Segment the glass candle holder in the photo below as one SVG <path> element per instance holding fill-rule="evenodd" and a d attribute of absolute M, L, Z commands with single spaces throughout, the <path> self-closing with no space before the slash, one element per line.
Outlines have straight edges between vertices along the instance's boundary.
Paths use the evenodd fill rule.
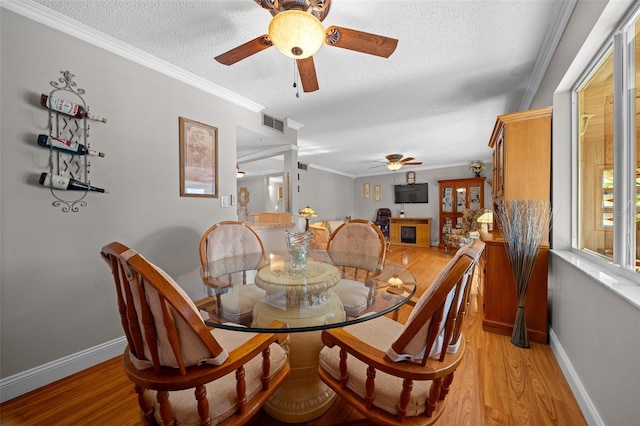
<path fill-rule="evenodd" d="M 311 237 L 311 231 L 306 231 L 301 233 L 297 233 L 286 231 L 285 232 L 287 247 L 289 255 L 290 269 L 290 275 L 295 276 L 299 276 L 303 274 L 306 267 Z"/>

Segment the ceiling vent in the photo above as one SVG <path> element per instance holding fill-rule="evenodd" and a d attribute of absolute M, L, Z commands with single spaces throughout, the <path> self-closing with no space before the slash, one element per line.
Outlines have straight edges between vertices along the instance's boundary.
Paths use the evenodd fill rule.
<path fill-rule="evenodd" d="M 303 170 L 307 171 L 306 170 L 308 169 L 308 165 L 303 163 L 298 162 L 298 169 Z"/>
<path fill-rule="evenodd" d="M 271 128 L 282 133 L 284 133 L 284 121 L 275 118 L 265 114 L 263 114 L 263 125 L 267 127 Z"/>

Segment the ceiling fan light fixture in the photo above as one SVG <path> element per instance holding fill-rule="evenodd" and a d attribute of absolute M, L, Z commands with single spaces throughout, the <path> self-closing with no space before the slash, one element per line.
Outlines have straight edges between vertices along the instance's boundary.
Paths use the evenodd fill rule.
<path fill-rule="evenodd" d="M 288 10 L 279 13 L 273 17 L 269 25 L 268 32 L 269 37 L 272 43 L 284 54 L 295 59 L 304 59 L 309 57 L 316 53 L 324 41 L 325 37 L 325 32 L 322 23 L 314 16 L 310 13 L 298 10 Z"/>
<path fill-rule="evenodd" d="M 392 171 L 396 171 L 398 170 L 402 167 L 402 163 L 398 162 L 390 162 L 386 165 L 388 169 Z"/>

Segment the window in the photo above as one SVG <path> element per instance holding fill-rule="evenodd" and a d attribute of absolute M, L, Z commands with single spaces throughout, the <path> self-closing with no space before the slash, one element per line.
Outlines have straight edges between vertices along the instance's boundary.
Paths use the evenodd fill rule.
<path fill-rule="evenodd" d="M 574 90 L 574 111 L 576 122 L 578 191 L 577 195 L 578 225 L 577 248 L 590 254 L 629 270 L 640 272 L 640 157 L 636 140 L 640 128 L 635 111 L 639 111 L 635 88 L 640 82 L 640 76 L 636 70 L 640 68 L 640 42 L 635 43 L 640 27 L 637 10 L 632 17 L 613 38 L 610 44 L 596 60 Z"/>

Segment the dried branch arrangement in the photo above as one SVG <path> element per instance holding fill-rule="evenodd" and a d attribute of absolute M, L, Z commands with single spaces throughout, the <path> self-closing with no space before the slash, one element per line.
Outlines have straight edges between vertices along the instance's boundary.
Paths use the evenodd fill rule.
<path fill-rule="evenodd" d="M 498 204 L 496 211 L 497 219 L 500 230 L 505 241 L 506 250 L 515 281 L 517 301 L 517 310 L 511 342 L 515 345 L 525 348 L 529 347 L 524 308 L 525 297 L 534 265 L 539 252 L 540 245 L 549 227 L 551 209 L 549 201 L 535 200 L 512 200 Z"/>

